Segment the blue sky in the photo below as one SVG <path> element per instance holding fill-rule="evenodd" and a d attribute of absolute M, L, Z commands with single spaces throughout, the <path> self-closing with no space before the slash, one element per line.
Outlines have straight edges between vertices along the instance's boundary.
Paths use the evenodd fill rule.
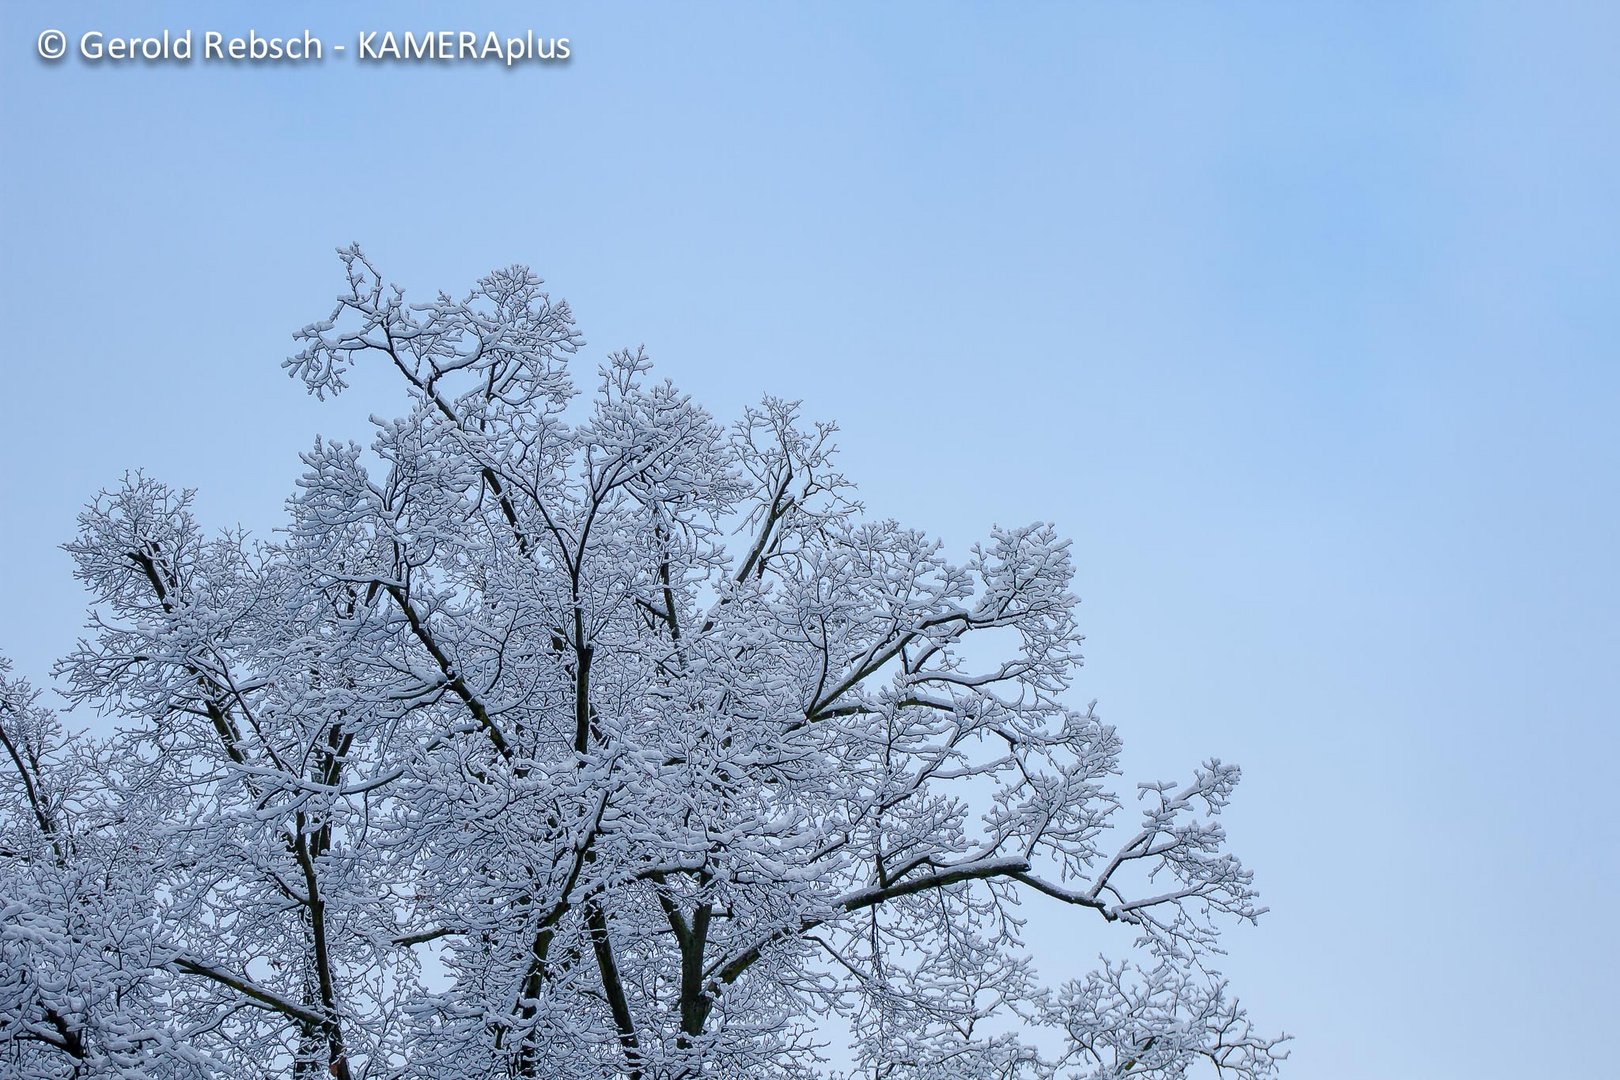
<path fill-rule="evenodd" d="M 388 276 L 419 292 L 461 289 L 495 266 L 526 261 L 573 303 L 593 358 L 644 342 L 659 368 L 725 419 L 768 390 L 842 424 L 845 467 L 873 511 L 938 533 L 959 552 L 993 524 L 1053 519 L 1075 542 L 1090 650 L 1078 693 L 1122 729 L 1131 781 L 1174 776 L 1211 753 L 1247 768 L 1228 824 L 1273 913 L 1230 937 L 1228 972 L 1263 1024 L 1296 1034 L 1292 1075 L 1327 1080 L 1596 1076 L 1611 1072 L 1620 885 L 1611 781 L 1619 744 L 1616 286 L 1620 284 L 1620 7 L 1598 3 L 704 4 L 52 4 L 12 1 L 0 9 L 0 280 L 7 302 L 0 485 L 0 649 L 40 682 L 76 634 L 84 603 L 61 551 L 79 504 L 131 466 L 197 489 L 204 518 L 268 533 L 315 434 L 365 438 L 365 414 L 394 408 L 386 389 L 318 405 L 279 370 L 294 328 L 325 313 L 342 279 L 332 248 L 358 239 Z M 528 29 L 572 39 L 575 58 L 557 67 L 96 68 L 34 59 L 35 35 L 49 27 L 131 33 L 186 27 L 352 37 L 359 29 Z M 1108 947 L 1108 937 L 1041 926 L 1045 969 L 1061 975 Z"/>

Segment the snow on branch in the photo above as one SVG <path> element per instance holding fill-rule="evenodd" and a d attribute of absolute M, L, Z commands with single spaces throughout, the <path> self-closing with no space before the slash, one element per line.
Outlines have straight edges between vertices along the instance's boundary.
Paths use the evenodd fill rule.
<path fill-rule="evenodd" d="M 302 329 L 286 370 L 319 397 L 344 391 L 359 364 L 395 379 L 408 400 L 402 416 L 375 419 L 369 446 L 321 439 L 304 455 L 282 528 L 266 540 L 204 530 L 186 493 L 134 472 L 90 501 L 67 548 L 92 605 L 84 639 L 56 670 L 68 701 L 110 714 L 118 734 L 97 741 L 66 735 L 27 684 L 0 673 L 0 1061 L 25 1076 L 443 1078 L 950 1077 L 1093 1078 L 1272 1075 L 1280 1042 L 1257 1033 L 1211 968 L 1224 927 L 1261 915 L 1251 873 L 1230 851 L 1218 819 L 1240 779 L 1237 767 L 1209 759 L 1180 784 L 1144 784 L 1135 821 L 1118 796 L 1120 735 L 1070 696 L 1082 657 L 1071 547 L 1050 523 L 996 528 L 958 560 L 924 531 L 868 514 L 838 465 L 832 424 L 806 421 L 797 403 L 769 397 L 727 427 L 653 369 L 643 349 L 610 352 L 582 397 L 569 366 L 582 346 L 569 309 L 522 266 L 494 272 L 461 296 L 408 300 L 353 246 L 340 252 L 345 284 L 330 315 Z M 1061 914 L 1079 936 L 1129 957 L 1049 986 L 1034 972 L 1023 913 L 1036 904 Z"/>

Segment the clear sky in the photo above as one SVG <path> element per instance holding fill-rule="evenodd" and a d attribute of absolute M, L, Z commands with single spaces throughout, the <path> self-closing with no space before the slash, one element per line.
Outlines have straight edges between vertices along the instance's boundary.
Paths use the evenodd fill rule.
<path fill-rule="evenodd" d="M 315 434 L 366 439 L 365 415 L 397 407 L 387 392 L 318 405 L 279 370 L 295 328 L 326 313 L 342 279 L 332 248 L 358 239 L 388 276 L 419 292 L 463 290 L 485 270 L 522 260 L 573 303 L 593 359 L 636 343 L 724 420 L 768 390 L 842 423 L 845 466 L 874 512 L 937 532 L 959 553 L 992 524 L 1051 519 L 1075 539 L 1089 663 L 1078 688 L 1125 736 L 1130 781 L 1174 777 L 1208 754 L 1247 768 L 1228 824 L 1273 913 L 1228 937 L 1230 975 L 1263 1026 L 1296 1034 L 1291 1077 L 1431 1080 L 1613 1075 L 1620 862 L 1617 834 L 1620 391 L 1620 6 L 1608 3 L 916 3 L 276 4 L 6 3 L 0 6 L 0 233 L 5 409 L 0 431 L 0 648 L 39 682 L 76 634 L 84 605 L 63 552 L 80 504 L 131 466 L 197 489 L 204 519 L 269 532 Z M 359 29 L 528 29 L 572 39 L 568 64 L 513 71 L 460 66 L 98 67 L 34 58 L 40 30 L 249 29 L 351 41 Z M 1062 975 L 1109 945 L 1102 927 L 1042 925 L 1043 967 Z"/>

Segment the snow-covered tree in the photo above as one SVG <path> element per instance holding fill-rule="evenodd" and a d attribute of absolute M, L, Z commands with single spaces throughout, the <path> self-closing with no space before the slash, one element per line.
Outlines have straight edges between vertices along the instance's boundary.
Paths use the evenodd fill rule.
<path fill-rule="evenodd" d="M 1067 700 L 1080 656 L 1068 546 L 1049 525 L 995 530 L 960 563 L 923 533 L 866 514 L 835 462 L 831 428 L 770 397 L 727 428 L 650 370 L 640 351 L 611 355 L 583 402 L 568 366 L 581 345 L 570 313 L 522 266 L 490 274 L 466 298 L 411 303 L 348 248 L 346 287 L 330 317 L 306 327 L 286 368 L 318 396 L 340 393 L 357 364 L 392 369 L 410 397 L 407 416 L 377 423 L 371 445 L 316 442 L 273 543 L 202 531 L 184 493 L 135 474 L 91 503 L 69 548 L 93 600 L 89 635 L 57 671 L 67 699 L 117 717 L 117 736 L 70 740 L 25 683 L 5 680 L 0 707 L 0 1063 L 23 1076 L 288 1076 L 675 1080 L 700 1077 L 1092 1077 L 1269 1076 L 1279 1042 L 1255 1033 L 1210 966 L 1222 924 L 1259 915 L 1251 874 L 1227 851 L 1217 818 L 1239 778 L 1236 766 L 1209 760 L 1182 783 L 1141 785 L 1134 809 L 1114 793 L 1120 743 L 1113 728 Z M 1052 904 L 1097 929 L 1100 967 L 1054 986 L 1042 981 L 1022 934 L 1022 904 Z"/>

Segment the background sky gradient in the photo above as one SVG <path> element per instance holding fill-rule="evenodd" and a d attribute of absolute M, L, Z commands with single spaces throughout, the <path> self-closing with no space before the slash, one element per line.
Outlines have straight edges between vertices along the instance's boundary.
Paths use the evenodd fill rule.
<path fill-rule="evenodd" d="M 767 390 L 841 423 L 844 466 L 873 512 L 938 533 L 958 556 L 992 524 L 1052 520 L 1075 541 L 1089 661 L 1076 690 L 1125 736 L 1127 781 L 1177 777 L 1209 754 L 1246 767 L 1227 825 L 1273 913 L 1228 935 L 1229 975 L 1263 1027 L 1296 1035 L 1290 1077 L 1430 1080 L 1612 1075 L 1620 953 L 1616 711 L 1620 231 L 1620 5 L 1605 3 L 1161 3 L 613 4 L 7 3 L 0 7 L 0 282 L 5 300 L 4 419 L 0 432 L 0 650 L 39 683 L 78 633 L 84 601 L 63 551 L 80 504 L 132 466 L 198 491 L 202 519 L 269 535 L 315 434 L 368 440 L 365 416 L 399 408 L 386 383 L 364 379 L 337 403 L 317 404 L 279 370 L 294 328 L 326 314 L 343 278 L 332 248 L 358 239 L 385 274 L 421 297 L 522 260 L 571 301 L 587 341 L 583 374 L 611 349 L 645 343 L 657 366 L 726 421 Z M 471 29 L 570 37 L 573 60 L 512 71 L 473 65 L 95 67 L 35 60 L 34 38 L 45 27 L 125 33 L 208 28 L 352 39 L 359 29 Z M 1043 969 L 1056 977 L 1088 965 L 1111 935 L 1036 905 Z"/>

